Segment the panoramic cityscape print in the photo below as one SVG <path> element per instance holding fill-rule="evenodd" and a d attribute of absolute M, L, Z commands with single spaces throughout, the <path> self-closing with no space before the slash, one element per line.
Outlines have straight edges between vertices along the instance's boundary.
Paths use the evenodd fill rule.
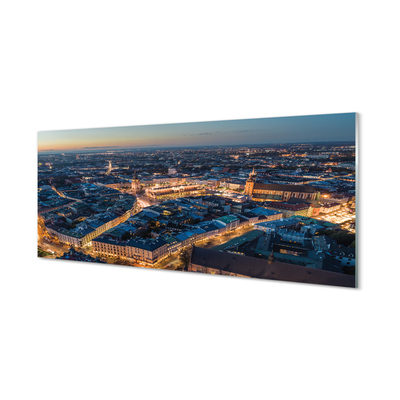
<path fill-rule="evenodd" d="M 38 132 L 38 257 L 81 262 L 103 263 L 128 266 L 243 277 L 348 287 L 357 287 L 356 233 L 356 113 L 319 115 L 91 129 L 48 131 Z"/>

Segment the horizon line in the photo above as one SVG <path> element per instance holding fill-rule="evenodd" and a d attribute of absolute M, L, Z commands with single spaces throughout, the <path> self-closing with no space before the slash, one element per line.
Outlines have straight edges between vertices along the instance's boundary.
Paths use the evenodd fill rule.
<path fill-rule="evenodd" d="M 226 144 L 216 144 L 194 145 L 153 145 L 131 146 L 96 146 L 79 148 L 65 149 L 54 149 L 38 150 L 38 153 L 59 152 L 64 152 L 92 150 L 104 150 L 108 149 L 123 150 L 159 148 L 181 148 L 204 147 L 224 147 L 259 146 L 276 145 L 305 144 L 332 143 L 355 143 L 355 140 L 322 140 L 317 141 L 310 141 L 306 142 L 302 141 L 296 142 L 279 142 L 271 143 L 273 142 L 263 143 L 245 143 L 228 145 Z"/>

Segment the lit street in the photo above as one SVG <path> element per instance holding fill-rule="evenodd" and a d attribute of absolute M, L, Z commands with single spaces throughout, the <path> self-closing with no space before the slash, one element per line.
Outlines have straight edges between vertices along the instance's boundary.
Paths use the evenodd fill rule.
<path fill-rule="evenodd" d="M 61 243 L 59 244 L 54 243 L 48 239 L 47 238 L 43 238 L 38 240 L 38 247 L 45 251 L 52 253 L 53 251 L 53 256 L 49 258 L 54 258 L 58 256 L 60 256 L 66 252 L 68 252 L 70 248 L 70 246 Z"/>
<path fill-rule="evenodd" d="M 253 230 L 255 228 L 251 225 L 243 228 L 240 228 L 225 234 L 217 236 L 208 240 L 205 240 L 197 243 L 196 246 L 204 248 L 212 248 L 216 246 L 218 246 L 227 242 L 235 238 L 243 235 Z"/>

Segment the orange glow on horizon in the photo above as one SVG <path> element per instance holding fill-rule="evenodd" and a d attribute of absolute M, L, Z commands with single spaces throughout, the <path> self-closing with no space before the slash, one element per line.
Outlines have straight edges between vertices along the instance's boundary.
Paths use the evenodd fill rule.
<path fill-rule="evenodd" d="M 123 148 L 166 146 L 171 146 L 182 145 L 182 138 L 176 134 L 164 134 L 162 135 L 155 133 L 129 132 L 124 134 L 121 134 L 112 130 L 106 131 L 100 129 L 91 131 L 84 130 L 68 131 L 51 131 L 38 133 L 38 152 L 49 151 L 62 151 L 81 150 L 83 151 L 92 149 Z M 191 144 L 196 144 L 201 141 L 201 136 L 192 138 Z"/>

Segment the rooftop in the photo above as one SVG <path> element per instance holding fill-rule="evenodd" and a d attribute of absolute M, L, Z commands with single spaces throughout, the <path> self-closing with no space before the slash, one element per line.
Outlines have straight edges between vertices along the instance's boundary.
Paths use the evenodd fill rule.
<path fill-rule="evenodd" d="M 218 251 L 202 248 L 194 247 L 191 256 L 191 263 L 202 266 L 255 278 L 286 281 L 349 287 L 355 288 L 355 277 L 353 276 L 326 271 L 314 269 L 277 261 L 271 263 L 267 260 Z"/>
<path fill-rule="evenodd" d="M 222 222 L 226 224 L 228 224 L 234 221 L 239 220 L 236 216 L 231 215 L 227 215 L 222 217 L 217 218 L 217 220 Z"/>
<path fill-rule="evenodd" d="M 265 190 L 279 191 L 286 192 L 298 192 L 313 193 L 317 192 L 316 188 L 312 186 L 306 185 L 297 185 L 277 184 L 273 184 L 255 183 L 254 188 L 254 189 Z"/>

